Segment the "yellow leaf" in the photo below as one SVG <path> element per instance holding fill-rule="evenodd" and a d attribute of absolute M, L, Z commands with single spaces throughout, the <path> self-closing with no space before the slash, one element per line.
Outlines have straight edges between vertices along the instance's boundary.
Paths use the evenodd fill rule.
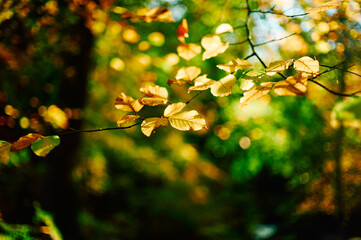
<path fill-rule="evenodd" d="M 263 96 L 269 93 L 275 83 L 273 82 L 265 82 L 263 83 L 262 83 L 258 86 L 250 90 L 245 92 L 243 97 L 240 100 L 240 107 L 242 107 Z"/>
<path fill-rule="evenodd" d="M 189 93 L 191 91 L 202 91 L 207 89 L 211 87 L 216 81 L 213 80 L 208 78 L 206 74 L 203 75 L 199 77 L 194 80 L 194 86 L 189 87 L 188 92 Z"/>
<path fill-rule="evenodd" d="M 165 118 L 153 117 L 155 118 L 148 118 L 143 121 L 141 125 L 141 130 L 143 133 L 145 135 L 149 137 L 154 131 L 157 128 L 162 125 L 163 126 L 167 127 L 168 125 L 168 120 Z"/>
<path fill-rule="evenodd" d="M 233 74 L 230 74 L 220 80 L 215 82 L 211 87 L 211 92 L 214 96 L 219 97 L 223 97 L 232 94 L 232 91 L 233 87 L 237 80 L 236 79 Z"/>
<path fill-rule="evenodd" d="M 313 8 L 310 7 L 306 8 L 306 12 L 310 14 L 312 14 L 327 11 L 331 9 L 338 8 L 340 4 L 338 1 L 332 1 L 327 3 L 321 4 Z"/>
<path fill-rule="evenodd" d="M 188 43 L 190 44 L 182 44 L 177 47 L 177 51 L 179 56 L 186 60 L 189 60 L 193 58 L 198 55 L 201 51 L 201 47 L 199 45 L 192 43 Z"/>
<path fill-rule="evenodd" d="M 190 81 L 177 80 L 169 79 L 168 78 L 167 83 L 169 86 L 173 84 L 180 86 L 182 86 L 189 82 Z"/>
<path fill-rule="evenodd" d="M 167 107 L 164 112 L 164 117 L 169 117 L 174 115 L 181 111 L 186 105 L 185 103 L 181 102 L 177 103 L 175 103 L 168 106 Z"/>
<path fill-rule="evenodd" d="M 254 84 L 253 80 L 247 80 L 243 79 L 240 87 L 243 91 L 247 91 L 251 89 L 254 85 Z"/>
<path fill-rule="evenodd" d="M 54 127 L 59 127 L 63 129 L 66 129 L 68 125 L 68 120 L 64 111 L 55 105 L 54 105 L 49 106 L 49 107 L 45 117 L 46 121 L 50 122 Z"/>
<path fill-rule="evenodd" d="M 170 122 L 171 126 L 179 130 L 184 131 L 192 130 L 197 131 L 202 129 L 206 127 L 206 122 L 204 118 L 196 111 L 194 110 L 190 110 L 192 111 L 187 111 L 179 113 L 176 114 L 168 118 L 169 122 Z"/>
<path fill-rule="evenodd" d="M 120 126 L 127 123 L 131 122 L 139 118 L 139 116 L 137 115 L 126 115 L 122 116 L 117 122 L 117 125 Z"/>
<path fill-rule="evenodd" d="M 242 69 L 252 68 L 253 66 L 251 63 L 246 60 L 241 59 L 237 58 L 232 60 L 227 64 L 221 64 L 217 65 L 217 67 L 227 72 L 228 73 L 232 73 Z"/>
<path fill-rule="evenodd" d="M 21 137 L 15 142 L 12 144 L 10 150 L 13 151 L 17 151 L 25 148 L 29 146 L 34 142 L 39 139 L 42 139 L 43 137 L 42 135 L 34 133 L 30 133 L 26 135 Z"/>
<path fill-rule="evenodd" d="M 290 95 L 291 96 L 299 95 L 302 96 L 306 93 L 307 89 L 307 82 L 308 78 L 307 74 L 301 73 L 297 74 L 299 75 L 288 77 L 286 80 L 277 82 L 274 87 L 274 90 L 277 95 L 282 96 Z"/>
<path fill-rule="evenodd" d="M 224 23 L 220 25 L 216 28 L 215 33 L 216 34 L 218 35 L 221 34 L 228 32 L 233 32 L 233 28 L 230 24 L 226 23 Z"/>
<path fill-rule="evenodd" d="M 149 85 L 145 87 L 140 89 L 140 92 L 144 95 L 151 97 L 157 97 L 167 99 L 168 97 L 168 93 L 166 88 L 158 86 L 159 85 Z"/>
<path fill-rule="evenodd" d="M 201 73 L 201 69 L 195 66 L 192 66 L 188 67 L 183 67 L 179 69 L 176 75 L 176 79 L 179 80 L 181 80 L 190 81 L 194 79 Z"/>
<path fill-rule="evenodd" d="M 220 37 L 217 35 L 207 35 L 203 37 L 201 41 L 201 44 L 205 50 L 204 54 L 203 52 L 202 60 L 205 60 L 216 56 L 219 54 L 225 52 L 229 45 L 228 41 L 227 43 L 222 43 Z"/>
<path fill-rule="evenodd" d="M 281 72 L 289 68 L 290 64 L 291 66 L 294 60 L 292 59 L 288 59 L 290 60 L 282 60 L 271 62 L 269 66 L 266 70 L 267 75 L 272 76 L 278 72 Z"/>
<path fill-rule="evenodd" d="M 131 97 L 128 96 L 123 93 L 120 93 L 120 94 L 116 99 L 114 104 L 117 109 L 129 112 L 137 112 L 141 110 L 143 106 L 143 104 L 141 104 L 139 100 L 135 100 Z"/>
<path fill-rule="evenodd" d="M 313 76 L 317 75 L 319 72 L 319 62 L 307 56 L 305 56 L 299 59 L 298 59 L 294 62 L 294 66 L 295 70 L 299 72 L 303 72 Z"/>
<path fill-rule="evenodd" d="M 168 8 L 164 7 L 156 7 L 158 8 L 148 9 L 139 9 L 139 10 L 136 14 L 132 12 L 128 11 L 126 11 L 122 14 L 122 18 L 135 20 L 139 19 L 146 22 L 150 23 L 155 21 L 164 22 L 175 22 L 173 21 L 171 12 Z"/>
<path fill-rule="evenodd" d="M 139 99 L 142 104 L 150 106 L 165 105 L 168 103 L 168 100 L 164 98 L 156 97 L 143 97 Z"/>

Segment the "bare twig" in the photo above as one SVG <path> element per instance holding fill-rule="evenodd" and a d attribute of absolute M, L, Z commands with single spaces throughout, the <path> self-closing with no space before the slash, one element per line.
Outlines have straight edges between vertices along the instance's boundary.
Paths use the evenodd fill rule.
<path fill-rule="evenodd" d="M 274 39 L 269 41 L 257 44 L 254 44 L 254 47 L 256 47 L 268 44 L 273 42 L 280 41 L 284 39 L 288 38 L 294 35 L 296 35 L 296 33 L 292 33 L 292 34 L 286 36 L 278 39 Z"/>

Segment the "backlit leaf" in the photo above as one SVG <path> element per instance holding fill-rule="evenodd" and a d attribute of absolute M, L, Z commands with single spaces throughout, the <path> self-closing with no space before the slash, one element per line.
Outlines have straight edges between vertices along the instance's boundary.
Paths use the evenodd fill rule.
<path fill-rule="evenodd" d="M 122 116 L 117 122 L 117 125 L 120 126 L 127 123 L 131 122 L 139 118 L 139 116 L 137 115 L 126 115 Z"/>
<path fill-rule="evenodd" d="M 4 141 L 0 141 L 0 162 L 4 164 L 7 164 L 9 161 L 10 149 L 12 144 L 8 142 Z"/>
<path fill-rule="evenodd" d="M 189 82 L 190 81 L 177 80 L 169 79 L 168 78 L 167 83 L 169 86 L 173 84 L 180 86 L 182 86 Z"/>
<path fill-rule="evenodd" d="M 117 109 L 129 112 L 137 112 L 141 110 L 143 106 L 143 104 L 141 104 L 139 100 L 135 100 L 131 97 L 128 96 L 123 93 L 120 93 L 119 97 L 118 95 L 117 97 L 114 104 Z"/>
<path fill-rule="evenodd" d="M 220 80 L 215 82 L 211 87 L 211 92 L 214 96 L 219 97 L 223 97 L 232 94 L 232 91 L 233 87 L 237 80 L 236 79 L 234 75 L 230 74 Z"/>
<path fill-rule="evenodd" d="M 179 69 L 176 75 L 176 79 L 179 80 L 181 80 L 190 81 L 194 79 L 201 73 L 201 69 L 195 66 L 192 66 L 188 67 L 183 67 Z"/>
<path fill-rule="evenodd" d="M 319 62 L 307 56 L 298 59 L 294 62 L 294 66 L 295 70 L 299 72 L 303 72 L 313 76 L 317 75 L 319 72 Z"/>
<path fill-rule="evenodd" d="M 215 33 L 216 34 L 218 35 L 221 34 L 228 32 L 233 32 L 233 28 L 230 24 L 226 23 L 224 23 L 220 25 L 216 28 Z"/>
<path fill-rule="evenodd" d="M 218 64 L 217 67 L 227 72 L 228 73 L 232 73 L 242 69 L 252 68 L 253 66 L 251 63 L 246 60 L 241 59 L 237 58 L 232 60 L 227 64 Z"/>
<path fill-rule="evenodd" d="M 271 62 L 269 66 L 266 70 L 267 75 L 271 76 L 277 73 L 277 72 L 281 72 L 289 68 L 290 64 L 291 66 L 294 60 L 292 59 L 288 59 L 290 60 L 282 60 Z"/>
<path fill-rule="evenodd" d="M 148 86 L 141 88 L 140 91 L 143 95 L 151 97 L 157 97 L 167 99 L 168 97 L 168 92 L 166 88 L 158 86 L 159 85 L 148 85 Z"/>
<path fill-rule="evenodd" d="M 149 9 L 140 9 L 135 13 L 129 11 L 125 11 L 122 15 L 122 18 L 127 19 L 132 19 L 134 20 L 139 19 L 146 22 L 150 23 L 155 21 L 164 22 L 174 22 L 171 11 L 168 8 L 164 7 L 155 7 L 157 8 Z"/>
<path fill-rule="evenodd" d="M 45 116 L 46 121 L 50 122 L 53 126 L 58 128 L 59 127 L 63 129 L 67 128 L 68 124 L 68 120 L 64 111 L 55 105 L 50 105 L 46 113 L 46 118 Z"/>
<path fill-rule="evenodd" d="M 331 9 L 334 9 L 339 7 L 340 3 L 337 1 L 332 1 L 327 3 L 321 4 L 313 8 L 310 7 L 306 8 L 306 12 L 310 14 L 312 14 L 327 11 Z"/>
<path fill-rule="evenodd" d="M 193 58 L 198 55 L 201 51 L 201 46 L 198 45 L 193 43 L 189 43 L 187 44 L 182 44 L 177 47 L 177 51 L 179 56 L 186 60 L 189 60 Z"/>
<path fill-rule="evenodd" d="M 169 122 L 170 122 L 171 126 L 179 130 L 184 131 L 192 130 L 197 131 L 202 129 L 206 127 L 206 122 L 204 118 L 196 111 L 194 110 L 190 110 L 192 111 L 187 111 L 179 113 L 176 114 L 168 118 Z"/>
<path fill-rule="evenodd" d="M 34 142 L 39 139 L 42 139 L 43 137 L 42 135 L 34 133 L 30 133 L 26 135 L 21 137 L 15 142 L 13 143 L 11 147 L 11 151 L 17 151 L 25 148 L 29 146 Z"/>
<path fill-rule="evenodd" d="M 188 24 L 186 19 L 183 19 L 181 24 L 177 29 L 177 35 L 178 39 L 181 43 L 185 44 L 185 38 L 188 38 L 189 37 L 188 32 Z"/>
<path fill-rule="evenodd" d="M 164 98 L 158 97 L 143 97 L 139 99 L 142 104 L 150 106 L 165 105 L 168 103 L 168 100 Z"/>
<path fill-rule="evenodd" d="M 57 146 L 60 144 L 60 140 L 59 136 L 55 135 L 51 136 L 47 136 L 40 139 L 31 144 L 31 148 L 34 153 L 39 156 L 44 157 L 52 150 Z"/>
<path fill-rule="evenodd" d="M 201 41 L 201 44 L 205 50 L 204 54 L 203 52 L 202 60 L 205 60 L 216 56 L 219 54 L 224 52 L 229 47 L 229 43 L 223 43 L 218 35 L 207 35 L 203 37 Z"/>
<path fill-rule="evenodd" d="M 165 118 L 153 117 L 155 118 L 148 118 L 143 121 L 141 125 L 141 130 L 143 133 L 145 135 L 149 137 L 154 131 L 157 128 L 162 125 L 163 126 L 167 127 L 168 125 L 168 120 Z"/>
<path fill-rule="evenodd" d="M 206 74 L 203 75 L 199 77 L 194 80 L 194 86 L 189 87 L 188 92 L 189 93 L 191 91 L 202 91 L 207 89 L 211 87 L 216 81 L 213 80 L 208 78 Z"/>
<path fill-rule="evenodd" d="M 308 78 L 307 74 L 301 73 L 297 74 L 299 75 L 289 77 L 285 80 L 277 82 L 274 87 L 274 91 L 277 95 L 282 96 L 286 96 L 288 95 L 293 96 L 298 95 L 302 96 L 306 93 L 307 89 L 307 82 Z"/>
<path fill-rule="evenodd" d="M 243 79 L 241 83 L 240 87 L 243 91 L 247 91 L 251 89 L 254 85 L 254 81 L 253 80 L 249 80 Z"/>
<path fill-rule="evenodd" d="M 175 103 L 168 106 L 167 107 L 164 112 L 164 117 L 169 117 L 174 115 L 181 111 L 186 105 L 185 103 L 181 102 L 177 103 Z"/>
<path fill-rule="evenodd" d="M 250 90 L 245 92 L 243 97 L 240 100 L 240 107 L 242 107 L 252 102 L 269 93 L 275 83 L 273 82 L 265 82 L 263 83 L 262 83 L 258 86 Z"/>

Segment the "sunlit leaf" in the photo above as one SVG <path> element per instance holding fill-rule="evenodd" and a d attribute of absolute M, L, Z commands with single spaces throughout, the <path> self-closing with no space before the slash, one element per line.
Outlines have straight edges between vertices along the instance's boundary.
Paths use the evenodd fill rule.
<path fill-rule="evenodd" d="M 171 126 L 179 130 L 184 131 L 192 130 L 197 131 L 202 129 L 206 127 L 206 122 L 204 118 L 196 111 L 194 110 L 190 110 L 192 111 L 187 111 L 179 113 L 176 114 L 168 118 L 169 122 L 170 122 Z"/>
<path fill-rule="evenodd" d="M 265 74 L 265 70 L 263 68 L 261 69 L 252 69 L 246 73 L 247 74 L 243 77 L 246 79 L 258 80 Z"/>
<path fill-rule="evenodd" d="M 211 87 L 211 92 L 214 96 L 219 97 L 223 97 L 232 94 L 232 91 L 233 87 L 237 80 L 236 79 L 234 75 L 230 74 L 220 80 L 215 82 Z"/>
<path fill-rule="evenodd" d="M 201 46 L 198 45 L 193 43 L 189 43 L 187 44 L 182 44 L 177 47 L 177 51 L 179 56 L 186 60 L 189 60 L 193 58 L 198 55 L 201 51 Z"/>
<path fill-rule="evenodd" d="M 177 36 L 179 41 L 184 44 L 185 42 L 185 38 L 188 38 L 189 37 L 188 32 L 188 24 L 186 19 L 183 19 L 181 24 L 177 29 Z"/>
<path fill-rule="evenodd" d="M 247 91 L 251 89 L 254 85 L 254 81 L 252 80 L 247 80 L 243 79 L 241 83 L 240 87 L 243 91 Z"/>
<path fill-rule="evenodd" d="M 127 19 L 132 19 L 134 20 L 139 19 L 146 22 L 150 23 L 155 21 L 164 22 L 174 22 L 171 11 L 168 8 L 164 7 L 156 7 L 158 8 L 148 9 L 141 9 L 136 13 L 134 13 L 130 11 L 126 11 L 122 14 L 122 18 Z"/>
<path fill-rule="evenodd" d="M 7 164 L 9 161 L 10 149 L 12 144 L 8 142 L 4 141 L 0 141 L 0 162 L 4 164 Z"/>
<path fill-rule="evenodd" d="M 122 116 L 117 122 L 117 125 L 120 126 L 127 123 L 131 122 L 139 118 L 139 116 L 137 115 L 126 115 Z"/>
<path fill-rule="evenodd" d="M 167 83 L 169 86 L 173 84 L 180 86 L 182 86 L 189 82 L 190 81 L 177 80 L 169 79 L 168 78 Z"/>
<path fill-rule="evenodd" d="M 205 60 L 216 56 L 219 54 L 224 52 L 229 47 L 229 43 L 223 43 L 218 35 L 207 35 L 203 37 L 201 41 L 201 44 L 205 50 L 204 54 L 203 52 L 202 60 Z"/>
<path fill-rule="evenodd" d="M 221 34 L 228 32 L 233 32 L 233 28 L 230 24 L 226 23 L 224 23 L 220 25 L 216 28 L 215 33 L 216 34 L 218 35 Z"/>
<path fill-rule="evenodd" d="M 294 62 L 294 66 L 295 70 L 299 72 L 303 72 L 313 76 L 317 75 L 319 72 L 319 62 L 307 56 L 298 59 Z"/>
<path fill-rule="evenodd" d="M 252 102 L 269 93 L 275 83 L 273 82 L 265 82 L 263 83 L 262 83 L 258 86 L 250 90 L 245 92 L 243 97 L 240 100 L 240 107 L 242 107 Z"/>
<path fill-rule="evenodd" d="M 218 64 L 217 67 L 227 72 L 228 73 L 232 73 L 242 69 L 252 68 L 253 66 L 251 63 L 246 60 L 241 59 L 237 58 L 232 60 L 227 64 Z"/>
<path fill-rule="evenodd" d="M 332 1 L 327 3 L 321 4 L 313 8 L 310 7 L 306 8 L 306 12 L 310 14 L 312 14 L 327 11 L 331 9 L 334 9 L 339 7 L 340 3 L 337 1 Z"/>
<path fill-rule="evenodd" d="M 168 92 L 166 88 L 158 86 L 159 85 L 148 85 L 148 86 L 141 88 L 140 87 L 140 91 L 143 95 L 151 97 L 157 97 L 167 99 L 168 97 Z"/>
<path fill-rule="evenodd" d="M 194 86 L 189 87 L 188 92 L 193 91 L 202 91 L 207 89 L 211 87 L 216 81 L 213 80 L 208 78 L 206 74 L 203 75 L 199 77 L 194 80 Z"/>
<path fill-rule="evenodd" d="M 176 79 L 179 80 L 181 80 L 190 81 L 194 79 L 201 73 L 201 69 L 195 66 L 192 66 L 188 67 L 183 67 L 179 69 L 176 75 Z"/>
<path fill-rule="evenodd" d="M 266 70 L 267 75 L 271 76 L 277 73 L 277 72 L 281 72 L 289 68 L 290 64 L 291 66 L 294 60 L 292 59 L 288 59 L 290 60 L 282 60 L 271 62 L 269 66 Z"/>
<path fill-rule="evenodd" d="M 274 91 L 277 95 L 282 96 L 290 95 L 291 96 L 299 95 L 302 96 L 306 93 L 307 89 L 307 82 L 308 78 L 307 74 L 301 73 L 297 74 L 299 75 L 289 77 L 285 80 L 277 82 L 274 87 Z"/>
<path fill-rule="evenodd" d="M 119 97 L 118 95 L 117 97 L 114 104 L 117 109 L 129 112 L 137 112 L 141 110 L 143 106 L 139 100 L 135 100 L 131 97 L 128 96 L 123 93 L 120 93 Z"/>
<path fill-rule="evenodd" d="M 139 99 L 142 104 L 150 106 L 165 105 L 168 103 L 168 100 L 164 98 L 158 97 L 142 97 Z"/>
<path fill-rule="evenodd" d="M 55 135 L 51 136 L 47 136 L 40 139 L 39 139 L 31 144 L 31 148 L 34 153 L 39 156 L 44 157 L 52 150 L 57 146 L 60 144 L 60 140 L 59 136 Z"/>
<path fill-rule="evenodd" d="M 169 117 L 174 115 L 181 111 L 186 105 L 185 103 L 181 102 L 177 103 L 175 103 L 168 106 L 167 107 L 164 112 L 164 117 Z"/>
<path fill-rule="evenodd" d="M 52 106 L 49 106 L 46 116 L 46 120 L 52 124 L 53 124 L 54 127 L 59 127 L 63 129 L 67 128 L 68 124 L 68 120 L 64 111 L 55 105 L 50 105 Z"/>
<path fill-rule="evenodd" d="M 25 148 L 29 146 L 34 142 L 39 139 L 42 139 L 43 137 L 42 135 L 34 133 L 30 133 L 26 135 L 21 137 L 15 142 L 11 145 L 11 151 L 17 151 Z"/>
<path fill-rule="evenodd" d="M 168 120 L 165 118 L 153 117 L 155 118 L 148 118 L 143 121 L 141 125 L 141 130 L 143 133 L 145 135 L 149 137 L 154 131 L 157 128 L 162 125 L 163 126 L 167 127 L 168 125 Z"/>

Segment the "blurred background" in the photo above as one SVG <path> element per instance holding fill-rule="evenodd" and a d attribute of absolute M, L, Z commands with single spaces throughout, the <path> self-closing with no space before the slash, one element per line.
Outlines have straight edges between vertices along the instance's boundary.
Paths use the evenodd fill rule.
<path fill-rule="evenodd" d="M 354 239 L 361 239 L 361 137 L 360 133 L 361 102 L 356 98 L 341 98 L 310 82 L 306 97 L 268 95 L 240 109 L 239 102 L 242 92 L 235 90 L 231 96 L 215 98 L 207 90 L 188 105 L 187 109 L 195 109 L 205 117 L 208 129 L 197 132 L 181 132 L 175 129 L 161 127 L 149 138 L 143 135 L 139 126 L 124 130 L 61 135 L 61 144 L 45 158 L 37 157 L 28 149 L 12 153 L 8 162 L 2 161 L 0 168 L 0 239 Z M 117 126 L 116 121 L 125 113 L 113 107 L 115 99 L 121 91 L 134 98 L 141 97 L 139 89 L 144 83 L 153 82 L 168 89 L 171 102 L 188 101 L 195 93 L 187 94 L 187 86 L 167 85 L 167 79 L 174 79 L 179 67 L 198 66 L 210 79 L 220 80 L 226 73 L 215 66 L 237 58 L 244 58 L 252 52 L 248 44 L 234 44 L 217 57 L 202 61 L 201 54 L 189 61 L 178 56 L 176 49 L 179 43 L 176 32 L 183 18 L 188 20 L 190 38 L 186 42 L 199 43 L 203 35 L 210 34 L 223 22 L 234 26 L 234 32 L 220 35 L 224 42 L 237 43 L 246 39 L 245 23 L 247 14 L 245 1 L 160 0 L 144 1 L 118 0 L 72 0 L 62 1 L 2 0 L 0 6 L 0 139 L 12 142 L 32 131 L 49 136 L 71 129 L 93 129 Z M 255 45 L 297 33 L 291 37 L 260 46 L 255 49 L 267 65 L 272 61 L 306 56 L 315 57 L 321 64 L 330 66 L 343 62 L 342 68 L 353 66 L 343 71 L 335 70 L 321 76 L 316 80 L 336 91 L 348 93 L 361 90 L 360 42 L 361 36 L 360 1 L 350 0 L 341 4 L 339 8 L 300 17 L 287 17 L 275 14 L 252 13 L 249 23 L 252 39 Z M 300 14 L 322 2 L 315 0 L 271 1 L 251 0 L 249 5 L 253 10 L 283 12 L 288 15 Z M 175 23 L 147 22 L 121 19 L 122 13 L 146 7 L 152 8 L 162 6 L 170 8 Z M 161 115 L 165 107 L 145 108 L 144 112 L 150 116 Z M 247 59 L 257 67 L 263 67 L 255 57 Z M 287 75 L 295 74 L 290 69 Z M 321 71 L 329 69 L 321 66 Z"/>

